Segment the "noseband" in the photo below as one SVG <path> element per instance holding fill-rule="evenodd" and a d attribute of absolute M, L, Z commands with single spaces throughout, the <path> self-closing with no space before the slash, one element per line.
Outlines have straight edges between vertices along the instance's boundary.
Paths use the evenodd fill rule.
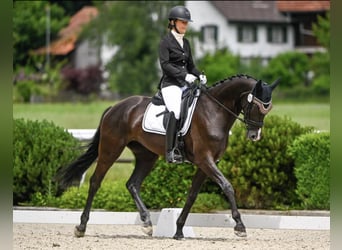
<path fill-rule="evenodd" d="M 257 127 L 261 127 L 263 126 L 263 122 L 257 122 L 250 119 L 249 120 L 251 110 L 252 110 L 253 105 L 256 105 L 258 108 L 261 114 L 266 115 L 272 108 L 272 100 L 271 100 L 268 102 L 267 103 L 262 101 L 256 97 L 250 92 L 247 92 L 248 93 L 247 100 L 247 112 L 245 116 L 244 114 L 244 121 L 248 128 L 249 125 Z M 247 93 L 245 92 L 246 93 L 241 94 L 241 96 Z"/>
<path fill-rule="evenodd" d="M 205 86 L 201 86 L 201 90 L 211 99 L 221 107 L 225 110 L 231 114 L 237 119 L 244 123 L 247 127 L 247 128 L 250 126 L 261 127 L 263 126 L 263 122 L 259 122 L 249 119 L 251 109 L 252 109 L 253 105 L 257 105 L 258 108 L 260 112 L 264 115 L 266 115 L 272 108 L 272 101 L 271 99 L 268 103 L 263 102 L 252 94 L 253 90 L 250 92 L 245 92 L 240 95 L 241 99 L 244 95 L 248 94 L 247 99 L 247 110 L 246 114 L 242 111 L 243 115 L 244 113 L 244 117 L 243 119 L 219 101 L 209 93 L 208 92 L 206 87 Z"/>

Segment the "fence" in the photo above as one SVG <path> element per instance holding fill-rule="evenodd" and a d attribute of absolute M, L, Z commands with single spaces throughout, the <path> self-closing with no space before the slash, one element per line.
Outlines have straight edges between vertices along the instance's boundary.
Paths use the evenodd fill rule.
<path fill-rule="evenodd" d="M 73 137 L 74 137 L 81 141 L 87 141 L 92 139 L 96 131 L 96 129 L 67 129 L 66 131 L 73 135 Z M 133 163 L 134 161 L 134 159 L 130 159 L 120 158 L 116 160 L 116 162 L 121 163 Z"/>

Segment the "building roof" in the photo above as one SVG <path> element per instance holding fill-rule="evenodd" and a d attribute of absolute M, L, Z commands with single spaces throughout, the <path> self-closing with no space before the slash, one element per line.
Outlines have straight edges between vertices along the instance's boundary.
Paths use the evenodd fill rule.
<path fill-rule="evenodd" d="M 85 6 L 80 10 L 73 16 L 71 18 L 67 27 L 63 28 L 59 33 L 59 38 L 51 43 L 49 52 L 53 55 L 65 55 L 69 53 L 74 49 L 79 35 L 82 30 L 83 26 L 88 23 L 94 18 L 98 15 L 98 11 L 96 7 L 89 6 Z M 48 51 L 46 47 L 42 47 L 34 51 L 33 53 L 38 54 L 44 54 Z"/>
<path fill-rule="evenodd" d="M 217 9 L 220 12 L 226 17 L 228 21 L 249 22 L 288 22 L 287 17 L 281 14 L 277 9 L 277 5 L 276 1 L 210 1 Z"/>
<path fill-rule="evenodd" d="M 277 7 L 279 11 L 284 12 L 319 12 L 326 11 L 330 9 L 330 1 L 328 0 L 314 1 L 304 1 L 299 0 L 295 1 L 277 1 Z"/>
<path fill-rule="evenodd" d="M 70 34 L 75 34 L 79 33 L 82 29 L 83 26 L 88 23 L 94 18 L 98 15 L 98 11 L 96 7 L 89 6 L 85 6 L 73 16 L 71 18 L 68 26 L 62 29 L 59 33 L 60 36 L 66 36 Z"/>

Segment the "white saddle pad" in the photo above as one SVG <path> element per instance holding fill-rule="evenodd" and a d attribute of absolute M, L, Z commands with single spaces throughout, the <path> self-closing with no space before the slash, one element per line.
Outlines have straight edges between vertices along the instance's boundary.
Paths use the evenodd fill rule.
<path fill-rule="evenodd" d="M 160 134 L 165 136 L 166 132 L 166 131 L 163 125 L 163 122 L 164 114 L 161 115 L 157 117 L 157 115 L 165 111 L 165 105 L 163 105 L 157 106 L 152 103 L 151 103 L 147 106 L 143 119 L 142 126 L 143 130 L 147 132 Z M 196 105 L 200 91 L 198 89 L 197 92 L 193 102 L 188 111 L 188 114 L 184 124 L 180 132 L 181 135 L 185 135 L 190 127 L 191 121 Z"/>

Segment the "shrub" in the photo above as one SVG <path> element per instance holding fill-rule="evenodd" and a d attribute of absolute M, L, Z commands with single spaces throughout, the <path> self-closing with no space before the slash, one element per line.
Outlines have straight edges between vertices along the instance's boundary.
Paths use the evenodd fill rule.
<path fill-rule="evenodd" d="M 222 159 L 218 165 L 221 170 L 234 187 L 237 203 L 240 207 L 247 208 L 278 208 L 291 205 L 296 201 L 295 188 L 296 182 L 293 169 L 294 165 L 294 160 L 287 152 L 287 147 L 300 135 L 310 132 L 314 128 L 308 127 L 302 127 L 297 123 L 292 121 L 287 117 L 271 116 L 266 116 L 261 140 L 256 142 L 247 140 L 245 126 L 239 123 L 234 126 L 231 133 L 229 145 Z"/>
<path fill-rule="evenodd" d="M 164 159 L 161 159 L 156 162 L 154 170 L 147 176 L 142 185 L 141 191 L 141 195 L 147 207 L 155 209 L 170 207 L 182 207 L 185 203 L 187 195 L 189 189 L 191 184 L 192 178 L 195 172 L 195 166 L 187 164 L 181 164 L 177 165 L 171 164 L 166 163 Z"/>
<path fill-rule="evenodd" d="M 33 121 L 21 119 L 14 119 L 13 144 L 13 201 L 14 205 L 24 202 L 29 201 L 32 195 L 38 192 L 45 196 L 54 196 L 57 191 L 57 185 L 51 180 L 57 168 L 72 161 L 80 152 L 74 149 L 78 146 L 78 141 L 74 138 L 62 128 L 57 126 L 50 122 L 46 121 Z"/>
<path fill-rule="evenodd" d="M 191 207 L 191 212 L 198 213 L 203 213 L 210 212 L 216 210 L 225 210 L 229 207 L 227 201 L 222 195 L 213 193 L 199 193 L 195 202 L 192 208 Z"/>
<path fill-rule="evenodd" d="M 100 88 L 100 84 L 103 82 L 102 71 L 99 66 L 89 66 L 84 69 L 78 69 L 66 67 L 61 71 L 63 78 L 66 83 L 66 87 L 65 85 L 66 90 L 73 90 L 81 94 L 87 95 L 91 93 L 95 93 L 99 92 Z"/>
<path fill-rule="evenodd" d="M 212 84 L 217 81 L 224 79 L 231 75 L 235 75 L 238 70 L 240 66 L 239 57 L 232 54 L 227 48 L 217 50 L 214 54 L 207 53 L 202 57 L 198 64 L 198 69 L 205 69 L 205 73 L 209 81 L 208 84 Z"/>
<path fill-rule="evenodd" d="M 21 81 L 16 84 L 15 88 L 18 95 L 18 99 L 19 99 L 26 103 L 30 102 L 31 96 L 36 93 L 37 93 L 38 89 L 33 81 Z"/>
<path fill-rule="evenodd" d="M 99 209 L 104 209 L 110 211 L 137 211 L 136 206 L 130 194 L 126 188 L 124 181 L 104 181 L 101 186 L 93 200 L 92 208 Z M 71 209 L 80 208 L 84 208 L 88 194 L 89 184 L 83 184 L 80 188 L 76 187 L 72 187 L 65 191 L 62 196 L 58 197 L 54 203 L 53 202 L 50 204 L 61 208 L 73 208 Z"/>
<path fill-rule="evenodd" d="M 289 154 L 294 158 L 295 164 L 294 172 L 297 179 L 296 193 L 299 197 L 304 209 L 329 209 L 330 205 L 329 200 L 329 195 L 330 191 L 329 186 L 330 150 L 330 132 L 323 132 L 325 133 L 306 134 L 297 138 L 289 148 Z"/>
<path fill-rule="evenodd" d="M 271 82 L 280 77 L 281 77 L 282 81 L 281 87 L 290 88 L 301 85 L 305 84 L 308 80 L 307 78 L 307 74 L 310 68 L 309 65 L 309 58 L 304 53 L 293 51 L 289 51 L 291 52 L 286 52 L 282 53 L 271 59 L 269 63 L 263 72 L 263 79 L 267 82 Z"/>

